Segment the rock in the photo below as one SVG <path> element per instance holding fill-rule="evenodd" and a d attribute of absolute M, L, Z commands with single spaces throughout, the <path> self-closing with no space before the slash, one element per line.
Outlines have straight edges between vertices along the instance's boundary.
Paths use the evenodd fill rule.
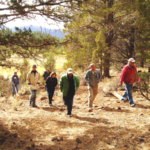
<path fill-rule="evenodd" d="M 88 112 L 93 112 L 93 110 L 91 109 L 89 109 Z"/>
<path fill-rule="evenodd" d="M 121 110 L 121 107 L 116 108 L 119 110 Z"/>
<path fill-rule="evenodd" d="M 59 138 L 60 141 L 63 141 L 63 137 L 61 135 Z"/>
<path fill-rule="evenodd" d="M 82 143 L 82 142 L 78 137 L 76 140 L 77 143 Z"/>
<path fill-rule="evenodd" d="M 138 115 L 140 116 L 145 115 L 141 113 L 141 114 Z"/>
<path fill-rule="evenodd" d="M 32 148 L 35 147 L 35 146 L 34 142 L 31 146 Z"/>
<path fill-rule="evenodd" d="M 14 138 L 17 138 L 17 134 L 13 134 Z"/>
<path fill-rule="evenodd" d="M 26 150 L 30 150 L 32 149 L 28 146 L 27 148 L 26 146 Z"/>
<path fill-rule="evenodd" d="M 144 139 L 139 139 L 139 142 L 144 142 Z"/>
<path fill-rule="evenodd" d="M 60 140 L 56 137 L 54 137 L 50 140 L 53 141 L 57 141 Z"/>
<path fill-rule="evenodd" d="M 46 96 L 42 96 L 41 95 L 40 100 L 44 100 L 48 98 Z"/>

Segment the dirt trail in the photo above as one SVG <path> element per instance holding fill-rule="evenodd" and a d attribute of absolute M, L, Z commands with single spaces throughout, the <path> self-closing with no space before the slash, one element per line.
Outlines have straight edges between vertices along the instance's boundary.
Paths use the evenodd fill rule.
<path fill-rule="evenodd" d="M 102 92 L 102 88 L 103 84 L 100 84 L 99 88 L 99 92 L 94 103 L 94 108 L 93 112 L 88 112 L 87 104 L 88 103 L 84 104 L 88 97 L 88 92 L 86 86 L 80 86 L 79 90 L 78 90 L 74 99 L 74 104 L 73 108 L 72 117 L 68 118 L 66 115 L 66 108 L 63 104 L 60 92 L 57 90 L 55 93 L 53 104 L 53 108 L 48 106 L 48 99 L 41 101 L 40 99 L 40 95 L 47 95 L 47 93 L 42 89 L 38 95 L 37 102 L 38 108 L 32 108 L 28 106 L 29 102 L 28 97 L 21 98 L 21 106 L 18 106 L 16 111 L 12 109 L 12 105 L 13 99 L 9 98 L 4 101 L 0 100 L 0 149 L 7 150 L 78 150 L 76 149 L 85 150 L 150 150 L 150 103 L 139 96 L 137 92 L 134 93 L 134 101 L 137 105 L 133 108 L 129 106 L 128 102 L 124 103 L 120 103 L 117 99 L 111 95 L 106 95 Z M 122 94 L 124 91 L 119 91 L 118 93 Z"/>

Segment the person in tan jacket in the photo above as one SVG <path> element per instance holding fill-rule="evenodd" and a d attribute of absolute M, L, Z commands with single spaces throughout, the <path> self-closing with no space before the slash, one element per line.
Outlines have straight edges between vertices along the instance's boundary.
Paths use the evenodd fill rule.
<path fill-rule="evenodd" d="M 37 107 L 37 105 L 35 103 L 37 90 L 39 89 L 40 79 L 40 75 L 38 71 L 36 69 L 36 65 L 33 65 L 32 68 L 32 70 L 28 72 L 27 76 L 27 80 L 30 90 L 31 94 L 30 98 L 29 105 L 33 107 Z"/>

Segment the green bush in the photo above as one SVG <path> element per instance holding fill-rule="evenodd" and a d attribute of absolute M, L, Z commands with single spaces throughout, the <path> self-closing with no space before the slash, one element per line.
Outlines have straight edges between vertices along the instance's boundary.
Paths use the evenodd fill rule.
<path fill-rule="evenodd" d="M 24 59 L 22 64 L 21 65 L 20 74 L 21 72 L 20 78 L 19 76 L 20 83 L 25 83 L 26 81 L 27 73 L 28 73 L 30 69 L 30 65 L 28 60 L 26 59 Z"/>
<path fill-rule="evenodd" d="M 52 73 L 52 71 L 55 71 L 55 67 L 56 61 L 54 57 L 54 54 L 51 52 L 47 53 L 46 53 L 42 56 L 44 56 L 45 59 L 46 57 L 46 63 L 43 64 L 45 65 L 43 65 L 45 69 L 45 71 L 48 67 Z"/>

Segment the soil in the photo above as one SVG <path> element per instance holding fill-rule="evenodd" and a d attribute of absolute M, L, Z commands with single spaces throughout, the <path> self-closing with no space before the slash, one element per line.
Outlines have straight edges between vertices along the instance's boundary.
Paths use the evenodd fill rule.
<path fill-rule="evenodd" d="M 53 106 L 49 107 L 48 103 L 48 99 L 44 100 L 40 100 L 40 96 L 48 96 L 44 89 L 39 90 L 38 95 L 36 102 L 38 106 L 37 108 L 33 108 L 29 106 L 29 96 L 21 96 L 19 102 L 14 109 L 13 103 L 15 100 L 10 97 L 0 100 L 0 149 L 7 150 L 79 150 L 146 150 L 150 150 L 150 102 L 143 98 L 138 91 L 133 93 L 135 107 L 130 107 L 128 102 L 122 102 L 112 95 L 110 94 L 105 94 L 102 89 L 103 89 L 104 83 L 99 83 L 99 91 L 94 103 L 93 111 L 91 112 L 88 111 L 88 105 L 87 101 L 88 97 L 88 93 L 87 86 L 80 86 L 74 98 L 74 101 L 72 113 L 72 117 L 68 117 L 66 114 L 66 108 L 63 103 L 62 96 L 59 90 L 57 89 L 53 98 Z M 121 95 L 122 95 L 124 91 L 116 91 Z"/>

